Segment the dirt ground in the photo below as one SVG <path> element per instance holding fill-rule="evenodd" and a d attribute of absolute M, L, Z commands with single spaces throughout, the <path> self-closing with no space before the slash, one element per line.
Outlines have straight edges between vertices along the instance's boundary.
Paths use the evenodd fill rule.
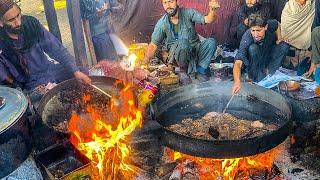
<path fill-rule="evenodd" d="M 21 3 L 20 3 L 22 11 L 23 14 L 32 16 L 37 18 L 43 25 L 47 27 L 47 23 L 44 10 L 43 4 L 43 0 L 21 0 Z M 72 41 L 69 23 L 67 12 L 67 8 L 63 8 L 56 11 L 57 13 L 58 21 L 62 38 L 63 43 L 65 47 L 69 50 L 70 53 L 74 54 L 73 46 Z"/>

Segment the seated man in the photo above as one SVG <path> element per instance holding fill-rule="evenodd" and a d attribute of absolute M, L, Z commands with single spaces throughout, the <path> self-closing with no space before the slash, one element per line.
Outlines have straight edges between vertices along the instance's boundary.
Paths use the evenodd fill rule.
<path fill-rule="evenodd" d="M 255 13 L 256 14 L 260 14 L 266 18 L 267 19 L 269 19 L 271 15 L 271 12 L 269 4 L 257 2 L 257 0 L 246 0 L 244 5 L 240 7 L 240 8 L 233 17 L 231 25 L 230 33 L 232 37 L 236 38 L 236 46 L 238 47 L 240 43 L 242 37 L 245 32 L 249 29 L 248 22 L 248 16 Z"/>
<path fill-rule="evenodd" d="M 11 0 L 0 0 L 0 43 L 3 57 L 0 62 L 0 80 L 7 84 L 16 85 L 22 85 L 25 90 L 30 94 L 43 95 L 43 92 L 39 92 L 40 87 L 46 86 L 49 83 L 58 83 L 69 78 L 75 77 L 87 83 L 91 83 L 91 79 L 86 75 L 80 71 L 76 65 L 75 60 L 67 50 L 62 45 L 55 36 L 54 36 L 43 27 L 38 20 L 30 16 L 23 16 L 19 7 Z M 48 61 L 47 55 L 56 60 L 57 62 Z"/>
<path fill-rule="evenodd" d="M 289 50 L 289 46 L 286 42 L 282 42 L 278 21 L 272 20 L 266 21 L 261 15 L 257 14 L 253 14 L 249 16 L 249 25 L 250 29 L 244 34 L 241 41 L 239 50 L 235 58 L 234 69 L 233 67 L 234 84 L 232 89 L 232 93 L 234 94 L 238 93 L 241 87 L 241 82 L 240 78 L 241 74 L 241 70 L 243 63 L 249 78 L 253 79 L 253 81 L 257 82 L 261 80 L 268 74 L 272 74 L 280 67 L 282 62 Z"/>
<path fill-rule="evenodd" d="M 219 7 L 218 1 L 214 0 L 209 1 L 209 13 L 205 16 L 201 14 L 196 10 L 178 7 L 177 0 L 162 0 L 162 4 L 166 13 L 157 23 L 151 38 L 151 42 L 148 46 L 145 56 L 144 62 L 148 62 L 155 54 L 156 50 L 164 40 L 166 48 L 169 52 L 168 64 L 176 63 L 180 68 L 179 78 L 182 84 L 187 84 L 191 83 L 191 77 L 187 74 L 197 72 L 197 79 L 200 81 L 206 81 L 210 79 L 204 74 L 209 65 L 216 49 L 216 44 L 214 39 L 210 38 L 200 42 L 200 41 L 195 29 L 195 23 L 202 23 L 200 24 L 210 23 L 214 21 L 216 17 L 215 9 Z"/>
<path fill-rule="evenodd" d="M 117 1 L 113 0 L 81 0 L 80 5 L 81 15 L 83 19 L 88 19 L 89 21 L 93 44 L 97 60 L 97 61 L 106 60 L 117 60 L 117 54 L 114 46 L 109 35 L 109 34 L 113 32 L 113 28 L 109 22 L 109 16 L 111 12 L 111 8 L 117 5 Z"/>

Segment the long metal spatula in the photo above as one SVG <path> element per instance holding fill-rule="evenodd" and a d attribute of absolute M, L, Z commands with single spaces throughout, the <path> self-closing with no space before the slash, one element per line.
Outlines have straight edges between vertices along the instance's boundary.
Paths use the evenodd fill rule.
<path fill-rule="evenodd" d="M 229 100 L 227 104 L 222 113 L 222 115 L 221 113 L 217 119 L 217 121 L 218 127 L 216 128 L 211 126 L 209 129 L 209 133 L 214 139 L 218 139 L 220 135 L 221 129 L 220 125 L 219 127 L 220 123 L 220 122 L 222 118 L 233 99 L 235 95 L 235 93 Z"/>
<path fill-rule="evenodd" d="M 89 85 L 91 86 L 95 89 L 102 93 L 110 98 L 112 98 L 112 96 L 108 93 L 103 90 L 95 85 L 91 84 Z"/>

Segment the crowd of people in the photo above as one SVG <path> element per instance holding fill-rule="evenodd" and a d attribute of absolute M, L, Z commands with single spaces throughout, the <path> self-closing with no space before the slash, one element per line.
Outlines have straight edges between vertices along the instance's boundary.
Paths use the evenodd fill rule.
<path fill-rule="evenodd" d="M 317 68 L 320 61 L 320 49 L 319 4 L 318 0 L 288 0 L 283 8 L 280 22 L 275 18 L 270 9 L 270 4 L 256 0 L 246 0 L 242 7 L 234 14 L 231 24 L 230 33 L 236 44 L 238 51 L 235 57 L 233 70 L 234 82 L 232 93 L 237 94 L 241 88 L 242 74 L 246 74 L 248 78 L 258 82 L 268 75 L 274 73 L 283 63 L 289 51 L 304 52 L 310 64 L 310 68 L 305 72 L 305 76 L 309 77 L 313 75 Z M 22 14 L 20 7 L 12 0 L 0 0 L 0 84 L 12 87 L 19 87 L 31 97 L 40 97 L 46 93 L 45 88 L 49 83 L 58 83 L 70 78 L 74 77 L 88 84 L 92 83 L 85 68 L 76 66 L 75 59 L 55 36 L 42 26 L 36 18 Z M 214 22 L 217 17 L 217 10 L 223 2 L 216 0 L 209 0 L 208 7 L 208 13 L 205 15 L 194 9 L 181 7 L 178 4 L 178 0 L 161 0 L 165 13 L 155 25 L 150 42 L 145 53 L 144 63 L 148 63 L 155 55 L 157 51 L 165 51 L 169 54 L 165 62 L 169 68 L 179 67 L 177 72 L 182 84 L 192 83 L 191 74 L 196 74 L 196 79 L 201 82 L 208 81 L 207 70 L 214 56 L 218 44 L 214 38 L 201 38 L 195 29 L 196 24 L 206 24 Z M 113 7 L 120 5 L 116 0 L 80 0 L 81 17 L 89 21 L 91 34 L 95 52 L 98 61 L 111 60 L 118 60 L 117 53 L 110 36 L 114 31 L 108 17 L 112 12 Z"/>

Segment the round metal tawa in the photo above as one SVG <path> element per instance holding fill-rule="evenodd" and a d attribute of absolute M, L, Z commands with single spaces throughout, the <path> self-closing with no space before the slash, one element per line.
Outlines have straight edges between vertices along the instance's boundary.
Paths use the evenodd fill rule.
<path fill-rule="evenodd" d="M 0 134 L 14 124 L 25 112 L 27 108 L 28 104 L 26 96 L 20 91 L 17 90 L 12 88 L 4 87 L 0 87 Z"/>

